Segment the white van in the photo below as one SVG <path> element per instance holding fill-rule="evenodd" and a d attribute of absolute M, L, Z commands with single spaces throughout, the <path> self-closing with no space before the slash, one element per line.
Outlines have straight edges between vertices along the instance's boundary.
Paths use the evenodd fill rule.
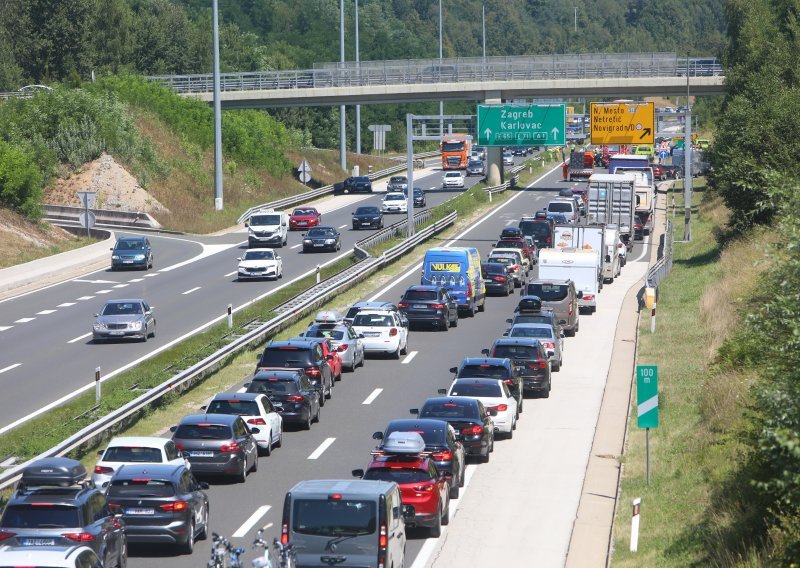
<path fill-rule="evenodd" d="M 549 213 L 556 213 L 564 215 L 569 223 L 576 224 L 579 218 L 579 211 L 575 201 L 573 198 L 560 198 L 549 202 L 545 210 Z"/>
<path fill-rule="evenodd" d="M 622 263 L 624 257 L 621 251 L 626 249 L 624 243 L 621 241 L 618 228 L 606 226 L 604 230 L 605 232 L 605 245 L 603 271 L 603 278 L 605 282 L 612 283 L 616 277 L 620 275 L 621 271 Z"/>
<path fill-rule="evenodd" d="M 539 262 L 539 271 L 538 278 L 546 280 L 573 280 L 578 299 L 578 306 L 588 313 L 594 313 L 596 309 L 596 301 L 599 290 L 599 279 L 597 263 L 597 256 L 595 251 L 576 251 L 572 249 L 544 249 L 540 251 Z"/>
<path fill-rule="evenodd" d="M 288 216 L 285 212 L 281 212 L 271 209 L 267 210 L 260 210 L 252 214 L 245 224 L 248 226 L 248 244 L 250 248 L 257 247 L 264 247 L 273 246 L 279 248 L 287 244 L 288 234 Z"/>

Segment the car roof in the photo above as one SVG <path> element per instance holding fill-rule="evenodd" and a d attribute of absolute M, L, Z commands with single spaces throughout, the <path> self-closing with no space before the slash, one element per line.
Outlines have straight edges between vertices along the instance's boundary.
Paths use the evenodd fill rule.
<path fill-rule="evenodd" d="M 374 455 L 366 469 L 384 469 L 388 468 L 395 469 L 404 469 L 427 470 L 430 465 L 431 458 L 427 456 L 411 455 Z"/>
<path fill-rule="evenodd" d="M 405 194 L 402 192 L 395 191 L 386 193 L 385 198 L 391 196 L 401 196 L 405 198 Z"/>
<path fill-rule="evenodd" d="M 124 241 L 144 241 L 146 237 L 142 236 L 124 236 L 119 238 L 118 237 L 117 242 Z"/>
<path fill-rule="evenodd" d="M 390 312 L 394 313 L 395 311 L 387 308 L 383 309 L 379 308 L 370 308 L 368 309 L 363 309 L 358 312 L 358 315 L 376 315 L 380 314 L 382 315 Z"/>
<path fill-rule="evenodd" d="M 103 304 L 105 305 L 109 304 L 124 303 L 144 303 L 144 299 L 111 299 L 113 300 L 108 300 Z"/>
<path fill-rule="evenodd" d="M 180 425 L 188 424 L 192 425 L 210 423 L 208 424 L 231 425 L 239 419 L 238 415 L 215 414 L 196 414 L 184 416 L 179 423 Z"/>
<path fill-rule="evenodd" d="M 255 373 L 251 380 L 255 381 L 266 380 L 271 378 L 275 378 L 285 380 L 293 380 L 297 379 L 301 376 L 301 372 L 299 369 L 281 370 L 275 369 L 277 370 L 262 370 Z"/>
<path fill-rule="evenodd" d="M 318 479 L 301 481 L 291 488 L 289 492 L 295 497 L 302 497 L 306 498 L 315 497 L 326 500 L 330 494 L 340 494 L 344 499 L 372 497 L 387 493 L 396 487 L 395 482 L 353 479 L 345 480 Z"/>
<path fill-rule="evenodd" d="M 572 281 L 568 279 L 536 279 L 528 283 L 531 284 L 550 284 L 567 285 L 571 283 Z"/>
<path fill-rule="evenodd" d="M 464 397 L 459 397 L 442 396 L 438 397 L 433 397 L 426 399 L 421 408 L 428 404 L 432 404 L 455 403 L 463 405 L 477 405 L 475 399 Z"/>
<path fill-rule="evenodd" d="M 219 400 L 231 400 L 252 401 L 257 401 L 260 397 L 264 397 L 265 395 L 261 393 L 240 393 L 219 393 L 213 396 L 212 401 Z"/>
<path fill-rule="evenodd" d="M 527 345 L 538 344 L 539 342 L 537 338 L 513 337 L 503 337 L 495 340 L 494 346 L 503 345 Z"/>
<path fill-rule="evenodd" d="M 412 285 L 407 288 L 406 291 L 438 291 L 442 288 L 440 286 L 426 285 Z"/>
<path fill-rule="evenodd" d="M 171 464 L 161 463 L 149 464 L 125 464 L 116 471 L 114 475 L 114 479 L 128 479 L 150 477 L 163 478 L 167 479 L 172 477 L 176 473 L 187 468 L 182 464 Z"/>
<path fill-rule="evenodd" d="M 168 438 L 154 437 L 143 437 L 145 436 L 138 437 L 132 436 L 134 437 L 114 437 L 109 443 L 107 447 L 116 447 L 129 446 L 146 447 L 150 446 L 155 447 L 164 447 L 169 440 Z"/>
<path fill-rule="evenodd" d="M 443 428 L 445 431 L 449 425 L 446 421 L 440 419 L 430 418 L 413 418 L 407 419 L 395 419 L 390 421 L 386 428 L 387 431 L 391 428 L 397 431 L 406 431 L 410 429 L 424 429 Z"/>
<path fill-rule="evenodd" d="M 257 251 L 255 252 L 265 252 L 263 251 L 275 252 L 274 249 L 270 248 L 261 247 L 261 248 L 254 247 L 248 249 L 244 251 L 245 253 Z"/>
<path fill-rule="evenodd" d="M 475 357 L 468 357 L 463 360 L 460 366 L 462 367 L 466 365 L 484 365 L 484 364 L 500 366 L 510 366 L 510 360 L 507 358 L 503 358 L 483 357 L 479 358 Z"/>
<path fill-rule="evenodd" d="M 324 226 L 318 225 L 320 226 L 310 228 L 309 231 L 315 231 L 329 229 L 333 230 L 334 232 L 338 232 L 336 228 L 332 226 Z"/>
<path fill-rule="evenodd" d="M 513 327 L 526 328 L 533 328 L 553 330 L 553 326 L 549 324 L 545 323 L 523 322 L 519 322 L 521 323 L 514 324 Z"/>
<path fill-rule="evenodd" d="M 452 384 L 462 384 L 466 383 L 477 384 L 497 384 L 498 382 L 502 383 L 504 381 L 502 379 L 479 377 L 466 377 L 464 378 L 458 378 L 454 380 Z M 459 397 L 453 397 L 456 398 L 461 398 Z"/>
<path fill-rule="evenodd" d="M 311 349 L 315 343 L 309 339 L 303 338 L 294 338 L 287 340 L 273 340 L 267 345 L 265 349 L 278 349 L 288 347 L 294 347 L 298 349 Z"/>

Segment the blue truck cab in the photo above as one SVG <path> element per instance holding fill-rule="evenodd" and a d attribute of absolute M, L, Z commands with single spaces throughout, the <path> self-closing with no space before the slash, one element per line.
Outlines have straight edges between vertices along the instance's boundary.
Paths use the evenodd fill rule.
<path fill-rule="evenodd" d="M 473 316 L 476 311 L 483 311 L 485 307 L 486 296 L 485 285 L 481 273 L 481 256 L 475 247 L 443 247 L 430 249 L 426 252 L 423 264 L 421 285 L 433 285 L 446 288 L 457 303 L 459 311 Z"/>

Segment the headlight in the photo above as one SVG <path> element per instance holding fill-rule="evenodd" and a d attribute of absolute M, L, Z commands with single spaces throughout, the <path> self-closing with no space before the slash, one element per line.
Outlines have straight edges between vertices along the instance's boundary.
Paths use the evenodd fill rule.
<path fill-rule="evenodd" d="M 128 327 L 134 330 L 138 330 L 142 328 L 142 322 L 140 321 L 136 321 L 134 322 L 130 322 Z"/>
<path fill-rule="evenodd" d="M 94 329 L 99 330 L 106 330 L 107 328 L 106 324 L 101 322 L 95 322 L 93 326 Z"/>
<path fill-rule="evenodd" d="M 335 243 L 335 239 L 326 239 L 325 242 L 327 244 L 333 244 Z"/>
<path fill-rule="evenodd" d="M 119 255 L 113 254 L 111 258 L 113 259 L 111 260 L 118 260 L 120 259 Z"/>
<path fill-rule="evenodd" d="M 248 233 L 249 235 L 253 235 L 254 233 L 253 229 L 250 227 L 248 227 Z"/>
<path fill-rule="evenodd" d="M 312 242 L 312 240 L 310 239 L 303 239 L 303 243 L 311 244 Z"/>
<path fill-rule="evenodd" d="M 138 261 L 144 260 L 145 256 L 144 254 L 138 254 L 136 255 L 135 255 L 134 259 Z"/>

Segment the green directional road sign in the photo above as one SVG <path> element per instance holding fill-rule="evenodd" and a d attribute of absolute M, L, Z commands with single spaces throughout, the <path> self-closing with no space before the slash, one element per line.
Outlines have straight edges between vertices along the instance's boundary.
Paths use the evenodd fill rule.
<path fill-rule="evenodd" d="M 478 145 L 489 146 L 512 146 L 516 145 L 561 146 L 565 145 L 566 112 L 564 103 L 551 105 L 527 105 L 523 106 L 507 105 L 477 105 L 477 117 Z"/>
<path fill-rule="evenodd" d="M 658 373 L 657 366 L 653 365 L 637 365 L 636 369 L 637 379 L 637 406 L 638 426 L 641 428 L 658 428 Z"/>

